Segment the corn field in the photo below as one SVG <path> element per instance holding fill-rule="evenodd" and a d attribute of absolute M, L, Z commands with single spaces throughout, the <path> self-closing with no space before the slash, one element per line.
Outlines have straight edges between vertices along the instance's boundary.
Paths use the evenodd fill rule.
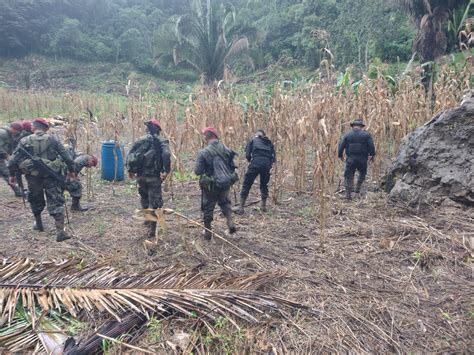
<path fill-rule="evenodd" d="M 162 123 L 164 135 L 169 138 L 173 156 L 173 168 L 176 174 L 183 176 L 192 168 L 192 160 L 202 145 L 200 130 L 207 126 L 214 126 L 221 132 L 223 142 L 237 152 L 242 153 L 246 143 L 257 128 L 264 129 L 273 141 L 277 151 L 277 163 L 272 172 L 272 198 L 275 203 L 279 201 L 285 191 L 312 195 L 319 208 L 321 228 L 339 182 L 343 166 L 337 159 L 337 146 L 342 134 L 349 129 L 349 122 L 355 118 L 363 118 L 369 132 L 373 135 L 378 153 L 377 158 L 371 168 L 371 180 L 378 180 L 383 174 L 384 165 L 396 154 L 399 143 L 406 134 L 429 120 L 435 113 L 458 104 L 463 94 L 471 85 L 472 63 L 467 62 L 463 73 L 458 73 L 446 66 L 439 71 L 438 78 L 429 94 L 415 79 L 408 76 L 401 80 L 395 90 L 384 78 L 373 79 L 363 77 L 356 90 L 349 86 L 336 89 L 333 83 L 323 81 L 293 90 L 287 90 L 276 84 L 272 95 L 259 94 L 251 105 L 243 105 L 226 89 L 207 89 L 191 96 L 184 105 L 144 95 L 137 98 L 102 97 L 89 94 L 70 93 L 62 95 L 50 93 L 24 93 L 0 91 L 0 104 L 5 116 L 10 119 L 28 119 L 27 114 L 61 116 L 69 123 L 62 132 L 65 136 L 73 136 L 77 139 L 78 149 L 98 155 L 101 141 L 114 140 L 124 145 L 125 152 L 134 140 L 145 132 L 144 122 L 155 115 Z M 237 158 L 241 177 L 245 170 L 244 153 Z M 167 184 L 175 184 L 171 178 Z M 94 113 L 89 116 L 88 109 Z"/>

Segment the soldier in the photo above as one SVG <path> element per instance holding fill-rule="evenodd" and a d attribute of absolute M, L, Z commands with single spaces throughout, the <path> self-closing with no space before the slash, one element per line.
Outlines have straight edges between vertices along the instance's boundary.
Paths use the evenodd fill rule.
<path fill-rule="evenodd" d="M 21 133 L 23 129 L 21 122 L 14 122 L 7 126 L 0 129 L 0 175 L 7 183 L 11 187 L 14 192 L 16 197 L 22 197 L 23 193 L 18 185 L 9 183 L 9 172 L 7 166 L 7 161 L 9 157 L 12 153 L 15 147 L 17 138 Z"/>
<path fill-rule="evenodd" d="M 20 139 L 30 135 L 33 133 L 32 130 L 32 122 L 27 120 L 28 121 L 23 121 L 21 122 L 23 130 L 22 131 L 19 137 Z"/>
<path fill-rule="evenodd" d="M 272 166 L 276 161 L 276 154 L 273 144 L 262 129 L 257 130 L 253 139 L 249 141 L 246 147 L 246 159 L 250 164 L 245 175 L 241 192 L 240 197 L 239 214 L 244 214 L 245 203 L 248 197 L 251 188 L 258 175 L 260 175 L 261 207 L 262 212 L 266 212 L 266 206 L 268 195 L 268 185 L 270 178 L 270 173 Z"/>
<path fill-rule="evenodd" d="M 162 183 L 167 177 L 171 169 L 171 156 L 169 146 L 169 141 L 160 136 L 161 128 L 160 122 L 155 119 L 153 119 L 146 123 L 147 129 L 147 134 L 134 143 L 127 157 L 126 163 L 128 171 L 129 177 L 133 179 L 137 178 L 141 200 L 141 205 L 143 209 L 155 209 L 163 207 L 162 188 Z M 148 238 L 155 237 L 156 226 L 156 222 L 149 222 Z"/>
<path fill-rule="evenodd" d="M 30 121 L 22 121 L 21 123 L 23 129 L 20 134 L 16 137 L 14 144 L 14 149 L 15 149 L 17 145 L 18 145 L 22 138 L 26 137 L 32 134 L 32 122 Z M 27 189 L 24 188 L 24 185 L 22 179 L 22 174 L 20 170 L 16 175 L 16 180 L 18 185 L 23 192 L 24 196 L 27 196 Z"/>
<path fill-rule="evenodd" d="M 356 119 L 351 123 L 352 131 L 345 135 L 339 145 L 338 154 L 339 158 L 344 161 L 344 151 L 346 156 L 346 164 L 344 176 L 345 178 L 345 191 L 346 199 L 351 200 L 354 181 L 355 170 L 359 171 L 355 192 L 359 193 L 366 176 L 369 156 L 372 163 L 376 154 L 372 136 L 362 128 L 366 126 L 361 119 Z"/>
<path fill-rule="evenodd" d="M 65 168 L 64 163 L 66 164 L 69 171 L 68 178 L 75 179 L 74 166 L 74 162 L 57 137 L 47 133 L 49 129 L 49 124 L 47 120 L 42 118 L 37 118 L 32 122 L 33 130 L 33 134 L 22 139 L 18 145 L 9 164 L 10 176 L 10 182 L 15 183 L 16 179 L 15 174 L 20 171 L 25 175 L 28 185 L 29 192 L 28 199 L 35 219 L 34 230 L 40 231 L 44 231 L 41 214 L 47 204 L 48 213 L 55 219 L 56 233 L 56 241 L 60 242 L 71 238 L 64 228 L 64 202 L 63 187 L 57 178 Z M 46 165 L 48 169 L 42 169 L 36 163 L 39 159 Z"/>
<path fill-rule="evenodd" d="M 217 203 L 226 218 L 230 234 L 236 233 L 236 228 L 232 216 L 231 204 L 228 196 L 230 188 L 238 179 L 235 169 L 234 158 L 236 153 L 225 146 L 219 141 L 219 135 L 216 129 L 212 127 L 208 127 L 202 131 L 203 137 L 208 146 L 201 150 L 198 155 L 195 170 L 195 174 L 200 176 L 200 185 L 202 192 L 201 209 L 203 213 L 203 220 L 205 228 L 203 237 L 207 240 L 211 239 L 212 234 L 211 232 L 214 210 Z"/>
<path fill-rule="evenodd" d="M 80 201 L 82 197 L 82 185 L 78 177 L 72 180 L 68 178 L 66 181 L 65 190 L 68 191 L 72 199 L 71 210 L 78 212 L 83 212 L 89 209 L 81 206 Z M 94 155 L 90 155 L 82 153 L 77 153 L 69 151 L 70 155 L 74 158 L 75 171 L 77 175 L 81 172 L 83 168 L 90 168 L 98 166 L 98 159 Z"/>

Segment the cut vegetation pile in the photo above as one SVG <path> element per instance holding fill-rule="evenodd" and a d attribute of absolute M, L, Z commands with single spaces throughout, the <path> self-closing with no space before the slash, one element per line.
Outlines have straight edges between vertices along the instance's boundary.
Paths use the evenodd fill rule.
<path fill-rule="evenodd" d="M 169 267 L 138 275 L 123 275 L 111 267 L 103 265 L 84 266 L 81 261 L 71 260 L 44 262 L 36 262 L 26 259 L 3 260 L 0 270 L 0 345 L 13 352 L 35 349 L 39 351 L 55 352 L 67 343 L 68 352 L 87 353 L 101 350 L 101 341 L 107 337 L 117 338 L 137 327 L 143 326 L 150 317 L 161 319 L 176 316 L 194 318 L 196 328 L 204 326 L 211 332 L 216 332 L 210 322 L 214 323 L 220 317 L 228 320 L 238 329 L 236 321 L 244 321 L 255 324 L 276 312 L 281 314 L 282 310 L 306 310 L 304 306 L 279 297 L 256 291 L 262 286 L 283 276 L 282 272 L 261 272 L 246 276 L 230 277 L 221 273 L 206 277 L 200 274 L 199 269 L 187 270 L 179 266 Z M 67 338 L 67 322 L 72 323 L 71 317 L 77 317 L 86 312 L 102 312 L 114 317 L 117 323 L 99 327 L 98 334 L 83 340 L 74 346 L 75 340 Z"/>

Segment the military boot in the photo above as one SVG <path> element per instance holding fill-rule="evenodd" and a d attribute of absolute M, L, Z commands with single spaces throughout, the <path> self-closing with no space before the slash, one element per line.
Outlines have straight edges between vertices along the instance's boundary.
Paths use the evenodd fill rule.
<path fill-rule="evenodd" d="M 157 222 L 155 222 L 149 221 L 148 228 L 147 239 L 154 239 L 156 235 L 156 232 Z"/>
<path fill-rule="evenodd" d="M 356 186 L 354 192 L 356 193 L 360 193 L 362 184 L 363 184 L 364 180 L 359 178 L 357 181 Z"/>
<path fill-rule="evenodd" d="M 233 220 L 232 211 L 229 211 L 225 216 L 227 221 L 227 225 L 229 230 L 229 233 L 232 234 L 236 233 L 236 228 L 235 224 Z"/>
<path fill-rule="evenodd" d="M 263 212 L 267 212 L 267 197 L 262 197 L 261 204 L 261 211 Z"/>
<path fill-rule="evenodd" d="M 348 200 L 352 200 L 353 181 L 353 178 L 346 178 L 345 183 L 345 198 Z"/>
<path fill-rule="evenodd" d="M 205 223 L 204 225 L 206 229 L 204 229 L 204 231 L 203 235 L 205 240 L 211 240 L 212 234 L 211 229 L 212 231 L 212 228 L 211 223 Z"/>
<path fill-rule="evenodd" d="M 245 205 L 247 198 L 248 197 L 243 197 L 241 196 L 239 204 L 239 208 L 237 212 L 237 214 L 242 215 L 245 213 Z"/>
<path fill-rule="evenodd" d="M 35 220 L 33 227 L 34 230 L 42 232 L 44 231 L 44 229 L 41 214 L 34 216 Z"/>
<path fill-rule="evenodd" d="M 65 231 L 64 224 L 64 215 L 57 215 L 53 218 L 55 218 L 56 236 L 56 240 L 57 242 L 61 242 L 69 239 L 72 237 Z"/>
<path fill-rule="evenodd" d="M 85 208 L 81 206 L 80 202 L 80 198 L 74 197 L 72 199 L 71 210 L 77 212 L 83 212 L 88 210 L 88 208 Z"/>

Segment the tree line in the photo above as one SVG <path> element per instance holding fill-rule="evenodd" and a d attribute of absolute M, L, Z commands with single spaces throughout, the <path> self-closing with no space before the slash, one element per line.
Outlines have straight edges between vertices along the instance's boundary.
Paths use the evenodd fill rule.
<path fill-rule="evenodd" d="M 385 61 L 408 61 L 412 54 L 414 40 L 421 60 L 432 60 L 435 55 L 456 49 L 457 32 L 469 6 L 468 0 L 202 0 L 0 0 L 0 57 L 18 57 L 35 53 L 57 58 L 70 58 L 87 61 L 130 62 L 142 71 L 161 76 L 181 68 L 203 75 L 208 81 L 221 79 L 231 70 L 239 74 L 249 73 L 273 64 L 317 68 L 324 59 L 337 67 L 353 66 L 363 68 L 375 58 Z"/>

